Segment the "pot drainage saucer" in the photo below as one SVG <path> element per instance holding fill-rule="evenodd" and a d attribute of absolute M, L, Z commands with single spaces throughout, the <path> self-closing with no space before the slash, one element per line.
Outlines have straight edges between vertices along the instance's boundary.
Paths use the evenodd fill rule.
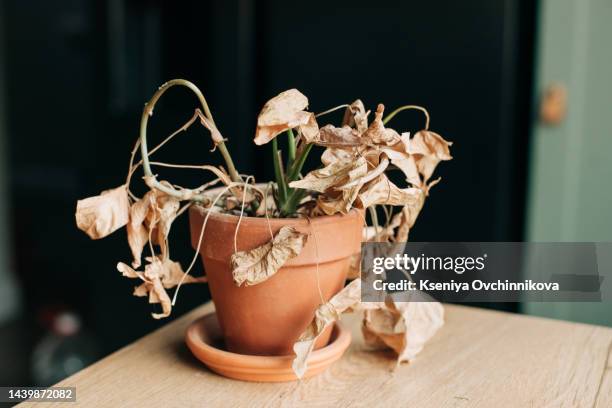
<path fill-rule="evenodd" d="M 211 370 L 226 377 L 240 380 L 264 382 L 281 382 L 298 380 L 291 367 L 295 355 L 279 356 L 268 356 L 246 355 L 229 352 L 224 349 L 221 331 L 215 314 L 211 313 L 194 321 L 188 328 L 186 334 L 186 344 L 197 359 L 201 361 Z M 308 369 L 303 378 L 313 377 L 322 372 L 341 357 L 350 344 L 352 334 L 337 322 L 333 328 L 331 338 L 328 345 L 312 352 L 308 360 Z"/>

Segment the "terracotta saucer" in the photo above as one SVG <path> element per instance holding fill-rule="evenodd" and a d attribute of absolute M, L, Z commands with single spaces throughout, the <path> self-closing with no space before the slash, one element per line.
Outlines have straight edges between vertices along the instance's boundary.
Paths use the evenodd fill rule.
<path fill-rule="evenodd" d="M 221 332 L 215 314 L 211 313 L 194 321 L 188 328 L 186 332 L 186 343 L 191 352 L 211 370 L 226 377 L 240 380 L 264 382 L 279 382 L 298 380 L 291 367 L 294 356 L 267 356 L 245 355 L 229 352 L 224 349 Z M 332 332 L 330 343 L 326 346 L 313 352 L 308 361 L 308 369 L 304 378 L 312 377 L 322 372 L 341 357 L 350 344 L 351 340 L 351 333 L 340 325 L 336 324 Z"/>

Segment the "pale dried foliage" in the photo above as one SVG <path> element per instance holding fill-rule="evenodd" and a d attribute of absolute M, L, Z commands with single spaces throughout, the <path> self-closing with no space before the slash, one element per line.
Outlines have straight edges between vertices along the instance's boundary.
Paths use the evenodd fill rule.
<path fill-rule="evenodd" d="M 91 197 L 78 201 L 75 216 L 78 228 L 85 232 L 92 239 L 100 239 L 105 237 L 127 224 L 129 217 L 129 203 L 126 185 L 124 185 L 114 189 L 103 191 L 100 195 Z"/>
<path fill-rule="evenodd" d="M 268 143 L 280 134 L 291 129 L 298 130 L 297 151 L 305 151 L 308 144 L 322 146 L 324 150 L 321 156 L 322 167 L 289 182 L 289 187 L 306 191 L 294 216 L 309 217 L 347 213 L 353 208 L 370 209 L 381 208 L 385 210 L 387 221 L 364 228 L 363 240 L 371 242 L 389 242 L 393 248 L 406 241 L 431 189 L 440 179 L 431 179 L 438 164 L 451 158 L 448 141 L 428 129 L 429 116 L 424 129 L 414 134 L 400 133 L 384 125 L 384 105 L 378 104 L 370 123 L 370 113 L 359 99 L 347 107 L 340 127 L 329 124 L 320 128 L 314 113 L 307 111 L 309 100 L 295 88 L 278 95 L 267 102 L 258 116 L 254 142 L 258 145 Z M 143 179 L 150 190 L 140 199 L 129 191 L 130 178 L 143 161 L 133 164 L 138 142 L 133 150 L 126 185 L 77 202 L 76 225 L 94 239 L 103 238 L 125 225 L 132 257 L 131 266 L 121 262 L 116 266 L 124 277 L 141 280 L 133 294 L 161 306 L 161 313 L 153 313 L 154 318 L 166 317 L 171 313 L 172 303 L 167 290 L 184 283 L 204 282 L 205 278 L 194 278 L 188 274 L 195 261 L 196 255 L 185 273 L 178 262 L 171 261 L 168 237 L 174 220 L 195 200 L 211 212 L 222 212 L 244 216 L 246 207 L 252 206 L 249 215 L 264 217 L 278 216 L 273 189 L 261 190 L 240 180 L 229 161 L 232 179 L 222 167 L 186 165 L 171 165 L 155 162 L 150 164 L 211 171 L 216 179 L 195 189 L 185 189 L 167 182 L 159 182 L 151 174 Z M 345 312 L 358 310 L 364 313 L 362 330 L 368 345 L 391 348 L 397 355 L 398 363 L 411 361 L 443 323 L 443 308 L 439 303 L 418 301 L 403 303 L 388 298 L 376 303 L 360 303 L 362 279 L 357 278 L 316 310 L 313 320 L 294 346 L 296 354 L 293 367 L 297 376 L 302 377 L 307 369 L 307 362 L 318 336 Z M 237 286 L 258 284 L 274 276 L 289 259 L 298 256 L 306 242 L 307 236 L 286 225 L 268 242 L 258 247 L 237 251 L 230 259 L 234 282 Z M 198 121 L 210 131 L 215 147 L 223 148 L 223 138 L 211 118 L 197 111 L 186 124 L 149 152 L 148 157 L 175 135 Z M 217 182 L 222 182 L 226 187 L 213 199 L 203 199 L 205 190 Z M 388 175 L 391 169 L 400 170 L 406 185 L 397 186 Z M 351 278 L 359 277 L 360 261 L 357 255 L 351 259 Z M 143 268 L 141 258 L 148 245 L 150 253 Z M 401 208 L 394 216 L 391 206 Z M 181 208 L 180 201 L 189 202 Z"/>
<path fill-rule="evenodd" d="M 325 329 L 340 319 L 340 315 L 347 312 L 358 311 L 363 312 L 363 319 L 362 330 L 366 344 L 372 348 L 391 348 L 396 354 L 396 365 L 412 361 L 423 348 L 426 342 L 442 327 L 444 312 L 442 305 L 424 294 L 420 294 L 420 298 L 410 302 L 397 302 L 389 296 L 382 302 L 361 303 L 361 279 L 355 279 L 346 286 L 326 303 L 318 307 L 312 321 L 293 346 L 295 357 L 292 364 L 293 371 L 298 378 L 302 378 L 308 369 L 308 359 L 312 352 L 317 339 Z"/>
<path fill-rule="evenodd" d="M 258 284 L 272 277 L 288 260 L 298 255 L 301 251 L 307 239 L 307 235 L 297 231 L 292 227 L 284 226 L 271 241 L 253 249 L 234 253 L 231 258 L 232 271 L 234 283 L 238 286 L 244 284 L 248 286 Z"/>
<path fill-rule="evenodd" d="M 308 99 L 296 89 L 291 89 L 281 93 L 267 102 L 262 109 L 258 117 L 255 137 L 254 142 L 258 145 L 266 144 L 279 134 L 293 128 L 298 128 L 307 140 L 315 137 L 318 133 L 318 126 L 313 113 L 305 111 L 308 105 Z"/>
<path fill-rule="evenodd" d="M 411 362 L 423 348 L 425 344 L 442 326 L 444 322 L 444 310 L 441 304 L 430 299 L 420 299 L 408 302 L 395 302 L 392 298 L 387 298 L 383 303 L 364 303 L 365 307 L 362 330 L 366 344 L 374 348 L 391 348 L 397 355 L 397 364 Z"/>

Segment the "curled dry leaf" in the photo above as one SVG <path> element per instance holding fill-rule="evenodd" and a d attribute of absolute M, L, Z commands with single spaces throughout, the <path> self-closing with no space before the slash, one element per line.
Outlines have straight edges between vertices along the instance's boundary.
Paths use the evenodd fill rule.
<path fill-rule="evenodd" d="M 349 181 L 354 180 L 361 176 L 367 172 L 367 163 L 364 158 L 359 157 L 352 160 L 338 160 L 331 163 L 323 168 L 312 171 L 306 175 L 303 179 L 294 181 L 289 184 L 290 187 L 311 190 L 323 193 L 327 190 L 340 185 L 345 184 Z"/>
<path fill-rule="evenodd" d="M 401 141 L 393 146 L 386 147 L 382 147 L 381 150 L 389 159 L 393 165 L 394 165 L 402 171 L 406 177 L 406 181 L 416 187 L 421 187 L 423 186 L 416 162 L 415 157 L 409 153 L 408 149 L 410 138 L 409 133 L 403 133 L 401 136 Z"/>
<path fill-rule="evenodd" d="M 357 99 L 350 105 L 346 109 L 342 124 L 344 126 L 354 127 L 360 134 L 366 131 L 368 127 L 367 118 L 369 111 L 366 113 L 364 105 L 361 100 Z"/>
<path fill-rule="evenodd" d="M 397 353 L 397 364 L 411 361 L 423 348 L 425 344 L 437 331 L 444 323 L 444 311 L 442 305 L 438 302 L 425 300 L 406 302 L 396 302 L 389 298 L 384 302 L 368 304 L 368 308 L 364 313 L 362 330 L 366 344 L 374 348 L 389 347 Z"/>
<path fill-rule="evenodd" d="M 168 259 L 162 260 L 156 257 L 154 258 L 147 258 L 148 263 L 145 267 L 144 271 L 136 271 L 124 263 L 120 262 L 117 264 L 117 268 L 125 277 L 142 279 L 143 283 L 134 289 L 134 295 L 140 297 L 148 296 L 149 303 L 160 303 L 162 308 L 162 313 L 153 313 L 152 316 L 156 319 L 164 318 L 170 315 L 171 309 L 171 300 L 165 289 L 169 289 L 177 285 L 184 277 L 183 284 L 190 283 L 203 282 L 207 281 L 205 277 L 197 278 L 184 273 L 179 263 Z"/>
<path fill-rule="evenodd" d="M 381 174 L 378 178 L 368 183 L 360 192 L 358 197 L 362 208 L 367 208 L 373 205 L 381 204 L 399 206 L 408 206 L 421 208 L 424 201 L 424 192 L 420 189 L 412 187 L 401 189 L 394 184 L 387 178 L 385 174 Z"/>
<path fill-rule="evenodd" d="M 361 143 L 361 135 L 358 130 L 345 125 L 345 126 L 339 128 L 332 125 L 326 125 L 319 130 L 318 138 L 312 140 L 307 142 L 325 146 L 343 148 L 358 147 Z"/>
<path fill-rule="evenodd" d="M 416 133 L 412 139 L 410 139 L 408 147 L 410 154 L 415 155 L 416 159 L 416 163 L 419 171 L 423 176 L 425 184 L 430 179 L 435 169 L 440 161 L 452 160 L 449 149 L 452 143 L 445 140 L 438 134 L 427 130 L 423 130 Z"/>
<path fill-rule="evenodd" d="M 114 189 L 103 191 L 100 195 L 77 201 L 77 204 L 75 217 L 78 228 L 85 232 L 92 239 L 100 239 L 105 237 L 127 224 L 129 217 L 129 202 L 126 185 L 123 185 Z"/>
<path fill-rule="evenodd" d="M 385 145 L 389 146 L 394 145 L 401 141 L 400 135 L 394 130 L 389 128 L 385 128 L 382 119 L 384 112 L 384 105 L 379 104 L 375 114 L 375 118 L 366 131 L 362 135 L 362 137 L 366 143 L 374 145 Z"/>
<path fill-rule="evenodd" d="M 258 117 L 257 123 L 256 134 L 254 140 L 255 144 L 260 145 L 267 143 L 279 134 L 289 129 L 298 127 L 306 139 L 314 139 L 318 133 L 318 127 L 313 113 L 304 111 L 308 105 L 308 99 L 296 89 L 291 89 L 281 93 L 268 101 L 262 109 Z"/>
<path fill-rule="evenodd" d="M 141 255 L 144 247 L 151 236 L 153 242 L 160 246 L 162 258 L 165 259 L 169 257 L 167 240 L 172 223 L 176 217 L 179 206 L 179 200 L 156 189 L 147 192 L 143 197 L 132 204 L 130 211 L 130 220 L 127 226 L 128 243 L 130 247 L 133 257 L 132 267 L 137 268 L 141 265 Z"/>
<path fill-rule="evenodd" d="M 272 276 L 290 259 L 298 255 L 301 251 L 307 239 L 307 235 L 296 231 L 293 227 L 283 226 L 274 238 L 269 242 L 259 247 L 246 251 L 238 252 L 232 255 L 231 260 L 232 270 L 234 283 L 239 286 L 244 283 L 248 286 L 260 283 L 268 279 Z"/>
<path fill-rule="evenodd" d="M 344 149 L 330 147 L 325 149 L 321 157 L 321 161 L 325 167 L 333 163 L 338 162 L 345 162 L 353 160 L 355 155 L 354 153 Z"/>
<path fill-rule="evenodd" d="M 296 356 L 292 363 L 292 367 L 294 372 L 298 378 L 302 378 L 307 370 L 307 360 L 313 350 L 316 340 L 326 327 L 339 319 L 340 314 L 353 308 L 360 303 L 361 280 L 355 279 L 334 296 L 326 303 L 319 306 L 315 312 L 315 316 L 309 325 L 296 342 L 293 347 Z"/>

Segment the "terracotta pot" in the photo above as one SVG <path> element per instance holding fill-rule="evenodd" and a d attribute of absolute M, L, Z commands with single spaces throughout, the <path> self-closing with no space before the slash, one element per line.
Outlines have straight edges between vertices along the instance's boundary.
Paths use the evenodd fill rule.
<path fill-rule="evenodd" d="M 363 220 L 363 212 L 353 209 L 349 214 L 318 217 L 311 219 L 270 219 L 271 230 L 275 235 L 282 226 L 289 225 L 310 236 L 300 254 L 286 263 L 274 276 L 257 285 L 236 287 L 232 279 L 230 258 L 234 251 L 234 236 L 239 217 L 225 214 L 212 213 L 208 219 L 200 252 L 208 282 L 227 350 L 237 353 L 255 355 L 293 355 L 293 344 L 311 321 L 317 308 L 321 303 L 319 287 L 326 302 L 344 286 L 351 255 L 359 253 Z M 271 240 L 268 222 L 265 218 L 242 217 L 237 239 L 238 251 L 253 249 Z M 191 244 L 196 249 L 206 211 L 201 207 L 193 205 L 190 209 Z M 331 333 L 331 327 L 318 338 L 315 348 L 323 347 L 328 343 Z"/>

